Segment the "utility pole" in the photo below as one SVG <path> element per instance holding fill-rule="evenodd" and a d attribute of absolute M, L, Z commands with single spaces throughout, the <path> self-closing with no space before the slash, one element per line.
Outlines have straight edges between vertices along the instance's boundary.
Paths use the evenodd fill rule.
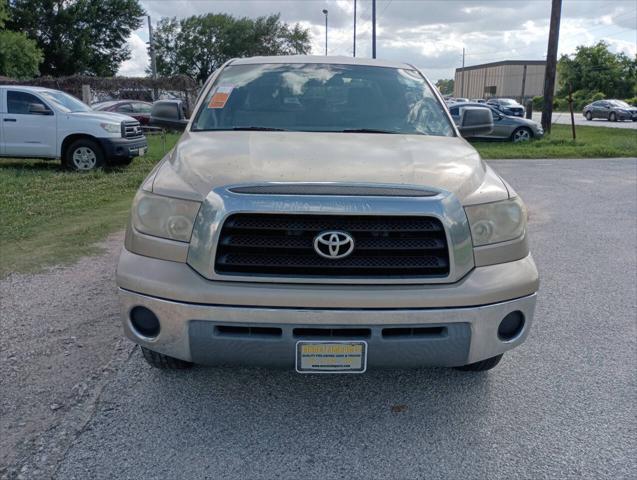
<path fill-rule="evenodd" d="M 149 46 L 151 65 L 152 79 L 156 81 L 157 77 L 156 54 L 155 49 L 151 18 L 149 14 L 148 19 L 149 41 Z M 159 92 L 155 84 L 153 90 L 153 102 L 159 98 Z"/>
<path fill-rule="evenodd" d="M 376 58 L 376 0 L 372 0 L 372 58 Z"/>
<path fill-rule="evenodd" d="M 329 55 L 328 54 L 328 10 L 323 8 L 322 12 L 325 16 L 325 56 Z"/>
<path fill-rule="evenodd" d="M 464 96 L 464 89 L 465 81 L 464 83 L 465 73 L 465 48 L 463 48 L 462 59 L 461 83 L 461 93 L 460 97 L 463 98 Z"/>
<path fill-rule="evenodd" d="M 156 59 L 154 43 L 153 32 L 151 20 L 151 16 L 148 16 L 149 44 L 149 48 L 151 60 L 151 70 L 153 79 L 157 79 L 157 74 Z"/>
<path fill-rule="evenodd" d="M 356 57 L 356 22 L 357 0 L 354 0 L 354 13 L 353 34 L 353 57 Z"/>
<path fill-rule="evenodd" d="M 562 0 L 552 0 L 550 27 L 548 43 L 545 75 L 544 84 L 544 101 L 541 121 L 544 131 L 550 133 L 551 129 L 553 101 L 554 96 L 556 73 L 559 35 Z"/>

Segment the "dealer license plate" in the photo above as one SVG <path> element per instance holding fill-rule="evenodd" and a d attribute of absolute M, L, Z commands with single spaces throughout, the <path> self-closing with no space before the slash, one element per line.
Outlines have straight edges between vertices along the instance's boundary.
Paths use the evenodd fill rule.
<path fill-rule="evenodd" d="M 320 342 L 300 341 L 296 345 L 296 371 L 300 373 L 362 373 L 366 371 L 367 353 L 367 343 L 363 341 L 324 341 Z"/>
<path fill-rule="evenodd" d="M 145 156 L 146 152 L 146 148 L 144 147 L 140 148 L 139 148 L 138 152 L 138 156 L 142 157 Z"/>

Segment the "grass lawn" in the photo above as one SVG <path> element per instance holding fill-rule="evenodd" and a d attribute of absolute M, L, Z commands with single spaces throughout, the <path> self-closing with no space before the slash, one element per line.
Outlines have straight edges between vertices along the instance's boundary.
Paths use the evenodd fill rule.
<path fill-rule="evenodd" d="M 59 161 L 0 159 L 0 279 L 11 272 L 21 272 L 37 270 L 44 266 L 68 262 L 82 255 L 96 252 L 95 243 L 105 238 L 107 234 L 125 227 L 132 197 L 146 175 L 164 155 L 162 141 L 159 136 L 148 136 L 149 150 L 147 156 L 135 158 L 130 166 L 87 173 L 68 172 L 62 169 Z M 177 141 L 178 135 L 166 135 L 166 151 Z"/>
<path fill-rule="evenodd" d="M 637 130 L 631 129 L 585 126 L 576 126 L 576 140 L 572 141 L 571 126 L 554 124 L 550 135 L 538 140 L 525 143 L 474 141 L 472 143 L 484 159 L 537 158 L 582 158 L 625 157 L 637 157 Z"/>

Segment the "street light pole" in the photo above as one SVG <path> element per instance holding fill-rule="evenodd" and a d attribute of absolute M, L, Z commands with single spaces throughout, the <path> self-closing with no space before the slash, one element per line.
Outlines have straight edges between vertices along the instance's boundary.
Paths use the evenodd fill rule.
<path fill-rule="evenodd" d="M 353 57 L 356 57 L 356 16 L 357 4 L 357 0 L 354 0 L 354 15 L 353 34 Z"/>
<path fill-rule="evenodd" d="M 323 8 L 322 12 L 325 16 L 325 56 L 329 55 L 328 54 L 328 10 Z"/>
<path fill-rule="evenodd" d="M 376 58 L 376 0 L 372 0 L 372 58 Z"/>

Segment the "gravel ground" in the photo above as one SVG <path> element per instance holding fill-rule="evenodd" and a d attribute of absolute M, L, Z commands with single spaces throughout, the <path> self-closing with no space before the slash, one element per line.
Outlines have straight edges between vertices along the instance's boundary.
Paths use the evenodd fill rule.
<path fill-rule="evenodd" d="M 3 414 L 12 429 L 38 407 L 42 412 L 39 435 L 26 433 L 30 441 L 17 447 L 19 461 L 8 476 L 27 468 L 23 478 L 47 478 L 51 471 L 58 479 L 155 478 L 435 478 L 511 479 L 516 478 L 633 478 L 637 463 L 636 383 L 637 239 L 637 159 L 617 160 L 533 160 L 491 161 L 492 166 L 513 185 L 529 205 L 531 244 L 543 279 L 534 326 L 525 345 L 507 354 L 501 364 L 490 373 L 472 374 L 443 369 L 372 370 L 361 376 L 302 376 L 285 370 L 198 368 L 183 372 L 161 372 L 146 366 L 138 350 L 125 347 L 109 359 L 119 344 L 112 276 L 115 248 L 112 240 L 106 254 L 48 274 L 15 278 L 0 283 L 0 293 L 9 298 L 8 319 L 2 331 L 2 362 L 8 362 L 5 348 L 12 347 L 18 369 L 3 386 Z M 100 374 L 86 389 L 91 399 L 76 405 L 71 386 L 110 361 L 117 373 Z M 80 364 L 65 365 L 59 349 L 87 352 Z M 53 456 L 55 468 L 34 474 L 41 456 Z M 73 336 L 83 343 L 95 338 L 95 345 L 72 349 L 62 339 Z M 51 316 L 64 333 L 48 333 L 39 326 Z M 35 372 L 54 362 L 51 378 L 36 375 L 24 362 L 36 365 Z M 64 439 L 60 454 L 51 440 Z M 65 405 L 51 413 L 51 402 Z"/>
<path fill-rule="evenodd" d="M 0 380 L 0 478 L 48 478 L 53 474 L 66 451 L 93 413 L 96 401 L 103 387 L 132 352 L 132 345 L 122 338 L 114 280 L 114 266 L 123 238 L 121 233 L 110 237 L 103 245 L 106 254 L 81 260 L 75 265 L 53 269 L 38 275 L 12 275 L 0 281 L 0 362 L 2 369 Z"/>

